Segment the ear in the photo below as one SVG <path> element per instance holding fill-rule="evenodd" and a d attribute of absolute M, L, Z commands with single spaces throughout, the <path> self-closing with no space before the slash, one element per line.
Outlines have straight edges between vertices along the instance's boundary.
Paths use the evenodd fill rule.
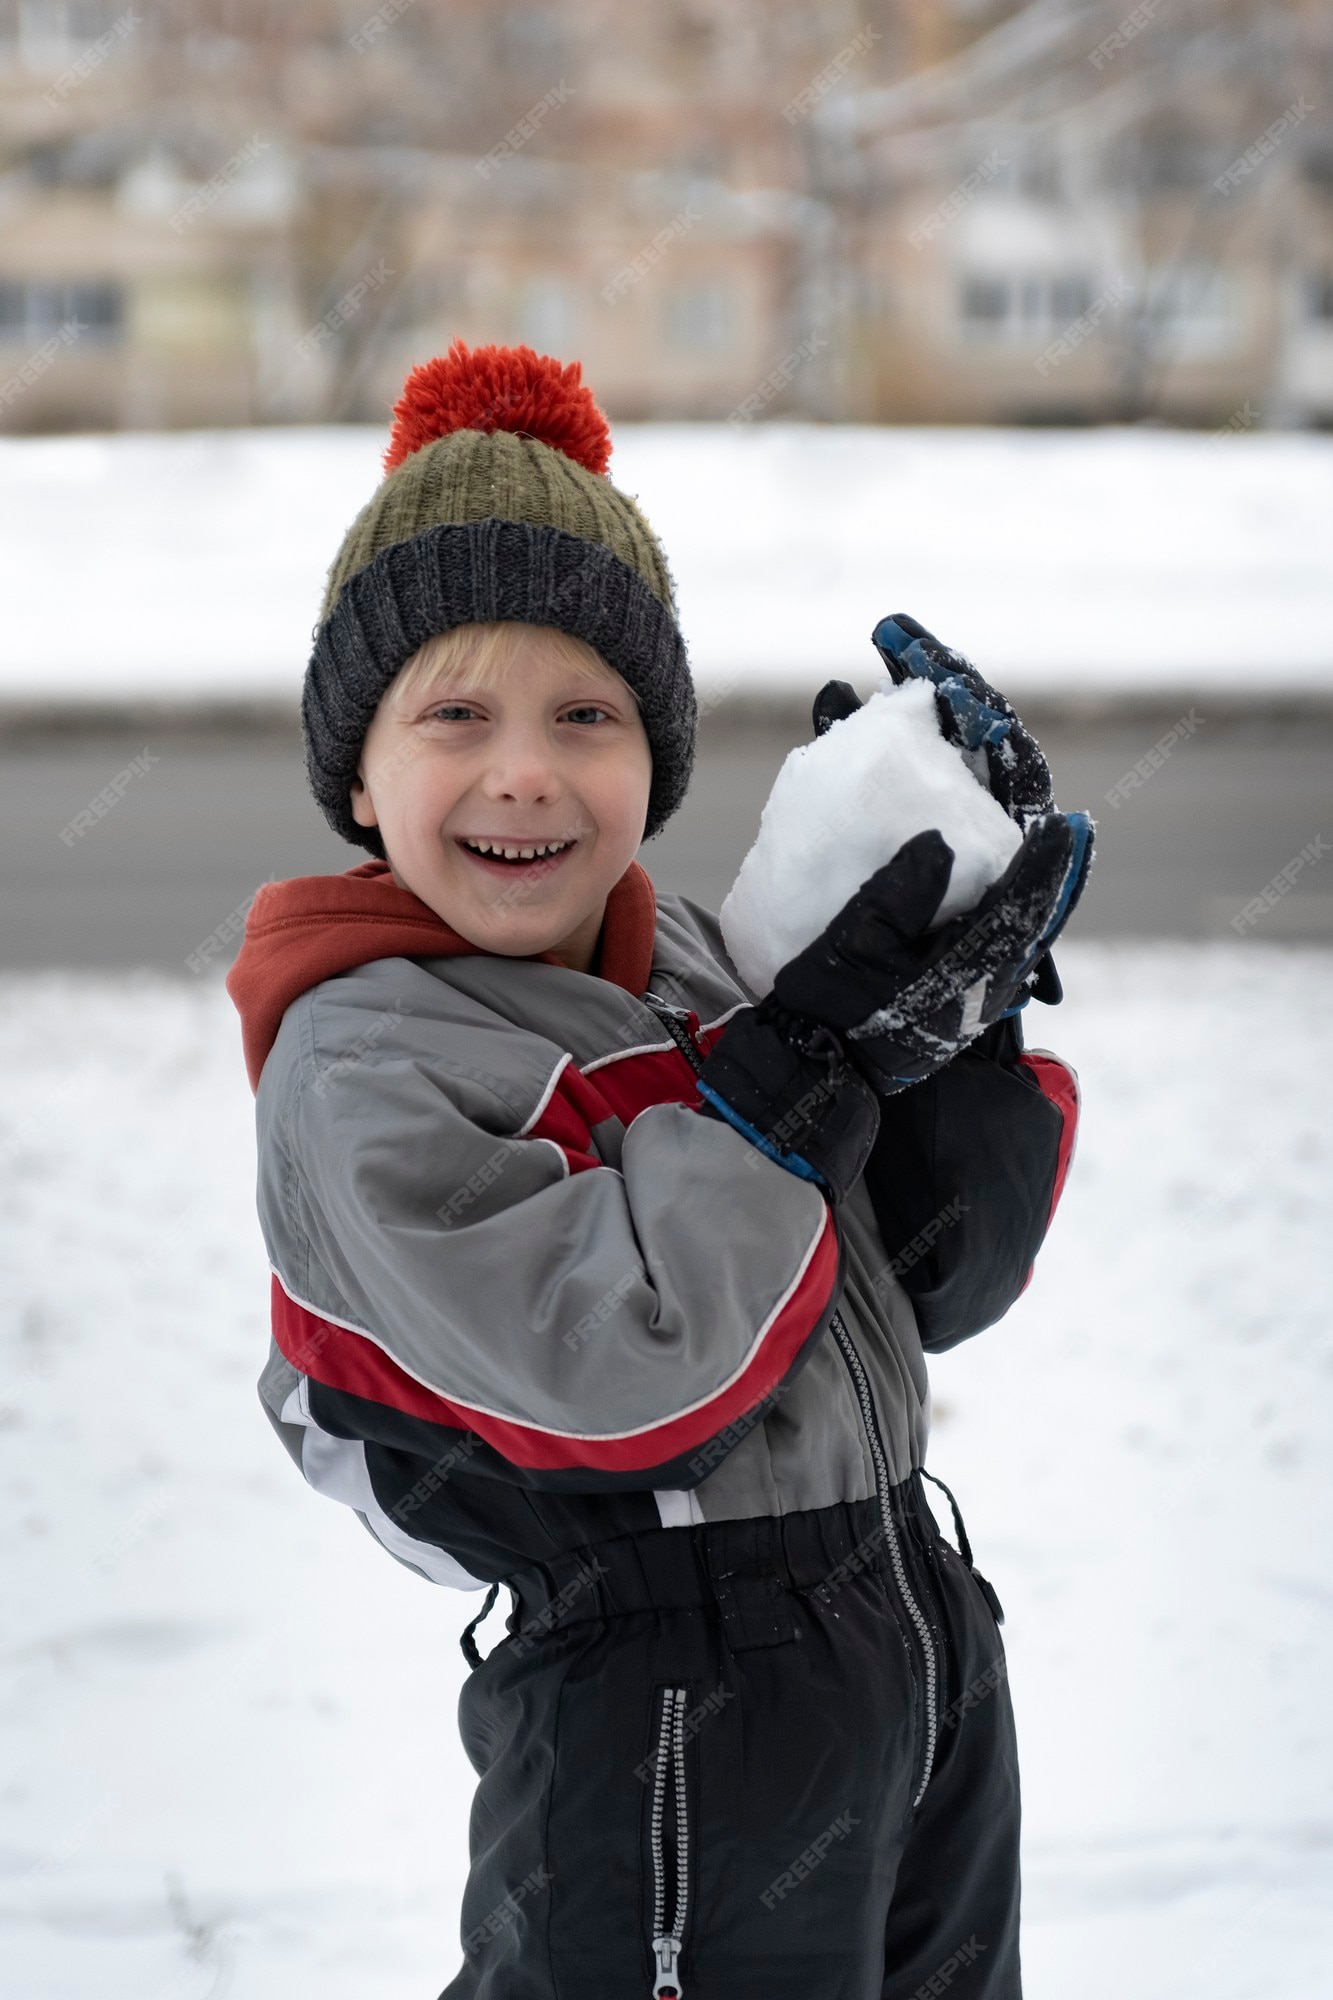
<path fill-rule="evenodd" d="M 362 826 L 373 827 L 378 825 L 378 819 L 369 793 L 364 782 L 360 764 L 357 773 L 350 782 L 349 792 L 351 809 L 354 820 Z"/>

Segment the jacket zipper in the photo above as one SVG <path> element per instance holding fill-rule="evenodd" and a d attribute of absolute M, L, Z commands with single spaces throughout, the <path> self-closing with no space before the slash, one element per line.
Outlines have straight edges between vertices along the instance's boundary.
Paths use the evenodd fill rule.
<path fill-rule="evenodd" d="M 687 1057 L 696 1075 L 702 1072 L 703 1065 L 702 1054 L 695 1036 L 698 1025 L 697 1015 L 690 1010 L 677 1007 L 650 995 L 645 997 L 645 1003 L 660 1018 L 677 1045 Z"/>
<path fill-rule="evenodd" d="M 684 1762 L 683 1715 L 687 1692 L 683 1686 L 664 1689 L 657 1752 L 651 1822 L 653 1893 L 652 1947 L 655 1966 L 651 2000 L 683 2000 L 678 1965 L 683 1938 L 688 1880 L 688 1830 Z M 703 1056 L 693 1035 L 698 1025 L 697 1014 L 648 995 L 645 1002 L 662 1021 L 697 1076 L 703 1069 Z M 674 1766 L 676 1859 L 675 1882 L 675 1917 L 670 1931 L 665 1929 L 666 1890 L 663 1825 L 668 1766 Z"/>
<path fill-rule="evenodd" d="M 653 1878 L 652 1948 L 655 1966 L 651 2000 L 680 2000 L 683 1992 L 677 1969 L 683 1940 L 688 1886 L 688 1827 L 684 1759 L 683 1721 L 687 1690 L 684 1686 L 664 1688 L 659 1728 L 651 1816 L 651 1839 Z M 670 1929 L 666 1929 L 666 1886 L 664 1820 L 669 1772 L 674 1777 L 675 1913 Z"/>
<path fill-rule="evenodd" d="M 876 1493 L 894 1574 L 904 1603 L 917 1631 L 924 1659 L 926 1686 L 926 1747 L 921 1785 L 913 1801 L 914 1810 L 924 1795 L 932 1771 L 938 1735 L 938 1662 L 930 1627 L 910 1587 L 888 1497 L 888 1465 L 879 1433 L 868 1379 L 850 1332 L 836 1308 L 829 1321 L 853 1383 L 875 1471 Z M 698 1048 L 686 1023 L 692 1018 L 688 1010 L 678 1008 L 649 996 L 646 1002 L 661 1019 L 698 1074 L 702 1068 Z"/>

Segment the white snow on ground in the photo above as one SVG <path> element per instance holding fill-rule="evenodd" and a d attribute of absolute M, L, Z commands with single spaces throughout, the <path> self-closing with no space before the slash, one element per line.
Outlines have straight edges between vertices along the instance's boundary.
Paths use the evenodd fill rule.
<path fill-rule="evenodd" d="M 252 1114 L 234 1011 L 219 984 L 41 974 L 0 980 L 0 1190 L 15 1267 L 4 1283 L 0 1741 L 0 1961 L 15 2000 L 292 2000 L 427 2000 L 455 1973 L 472 1774 L 455 1734 L 460 1629 L 479 1599 L 430 1587 L 381 1552 L 348 1513 L 307 1489 L 263 1419 L 253 1384 L 266 1351 L 268 1273 L 254 1212 Z M 1069 997 L 1029 1029 L 1079 1066 L 1086 1116 L 1072 1180 L 1031 1288 L 1005 1321 L 931 1363 L 937 1409 L 929 1465 L 956 1490 L 979 1564 L 1001 1595 L 1025 1795 L 1025 1988 L 1030 2000 L 1323 1999 L 1333 1947 L 1333 1670 L 1332 1279 L 1329 1250 L 1333 952 L 1258 943 L 1117 947 L 1073 943 L 1059 954 Z M 504 1593 L 480 1635 L 483 1652 L 503 1633 Z M 945 1496 L 928 1488 L 941 1526 L 953 1535 Z"/>
<path fill-rule="evenodd" d="M 1327 522 L 1333 514 L 1333 437 L 1316 434 L 1224 435 L 1129 427 L 1068 431 L 773 424 L 617 424 L 609 475 L 640 503 L 667 550 L 697 685 L 708 701 L 740 687 L 807 686 L 813 670 L 850 679 L 865 693 L 882 670 L 868 637 L 880 616 L 904 609 L 973 659 L 1007 691 L 1327 688 L 1333 681 L 1333 567 L 1327 560 Z M 345 530 L 379 484 L 387 428 L 361 425 L 0 440 L 0 595 L 5 607 L 0 696 L 269 695 L 297 699 L 326 575 Z"/>

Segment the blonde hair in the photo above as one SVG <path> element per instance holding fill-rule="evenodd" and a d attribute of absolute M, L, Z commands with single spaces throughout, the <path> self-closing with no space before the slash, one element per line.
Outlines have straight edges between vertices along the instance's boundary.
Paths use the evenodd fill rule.
<path fill-rule="evenodd" d="M 542 632 L 549 648 L 564 664 L 600 682 L 614 681 L 628 687 L 621 676 L 592 645 L 560 628 L 517 621 L 472 622 L 432 636 L 402 665 L 391 686 L 394 703 L 413 703 L 427 695 L 437 681 L 448 681 L 450 691 L 463 695 L 505 682 L 535 632 Z"/>

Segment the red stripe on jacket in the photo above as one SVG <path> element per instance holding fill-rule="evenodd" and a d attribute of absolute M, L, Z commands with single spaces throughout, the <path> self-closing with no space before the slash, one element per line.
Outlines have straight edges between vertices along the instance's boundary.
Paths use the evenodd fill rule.
<path fill-rule="evenodd" d="M 1046 1051 L 1024 1051 L 1018 1060 L 1031 1071 L 1043 1093 L 1062 1113 L 1062 1130 L 1058 1146 L 1056 1175 L 1047 1221 L 1047 1228 L 1053 1218 L 1064 1186 L 1076 1139 L 1080 1102 L 1076 1075 L 1070 1067 Z"/>
<path fill-rule="evenodd" d="M 590 1127 L 610 1112 L 598 1108 L 595 1093 L 571 1061 L 564 1063 L 539 1117 L 525 1128 L 525 1137 L 548 1140 L 556 1145 L 564 1156 L 570 1173 L 592 1169 L 604 1164 L 592 1150 Z"/>
<path fill-rule="evenodd" d="M 799 1280 L 774 1316 L 760 1344 L 738 1377 L 699 1407 L 628 1436 L 582 1439 L 481 1411 L 431 1389 L 407 1373 L 367 1335 L 337 1325 L 290 1297 L 275 1272 L 271 1284 L 272 1325 L 276 1344 L 294 1367 L 321 1384 L 447 1428 L 472 1430 L 509 1462 L 537 1469 L 585 1468 L 615 1471 L 636 1471 L 667 1463 L 700 1445 L 753 1408 L 781 1381 L 830 1302 L 837 1278 L 838 1244 L 832 1210 L 826 1207 L 820 1235 Z"/>
<path fill-rule="evenodd" d="M 1029 1070 L 1046 1098 L 1060 1109 L 1062 1126 L 1058 1147 L 1055 1179 L 1046 1224 L 1048 1230 L 1064 1187 L 1076 1140 L 1080 1105 L 1077 1077 L 1070 1067 L 1046 1051 L 1024 1051 L 1019 1058 L 1020 1064 Z M 1026 1290 L 1035 1269 L 1035 1263 L 1030 1265 L 1019 1295 Z"/>
<path fill-rule="evenodd" d="M 527 1128 L 526 1136 L 554 1141 L 564 1154 L 571 1173 L 606 1164 L 592 1147 L 592 1129 L 604 1121 L 617 1118 L 626 1128 L 643 1110 L 662 1103 L 699 1101 L 693 1074 L 683 1054 L 674 1046 L 669 1050 L 637 1051 L 600 1066 L 588 1077 L 571 1062 L 565 1063 L 540 1117 Z"/>

